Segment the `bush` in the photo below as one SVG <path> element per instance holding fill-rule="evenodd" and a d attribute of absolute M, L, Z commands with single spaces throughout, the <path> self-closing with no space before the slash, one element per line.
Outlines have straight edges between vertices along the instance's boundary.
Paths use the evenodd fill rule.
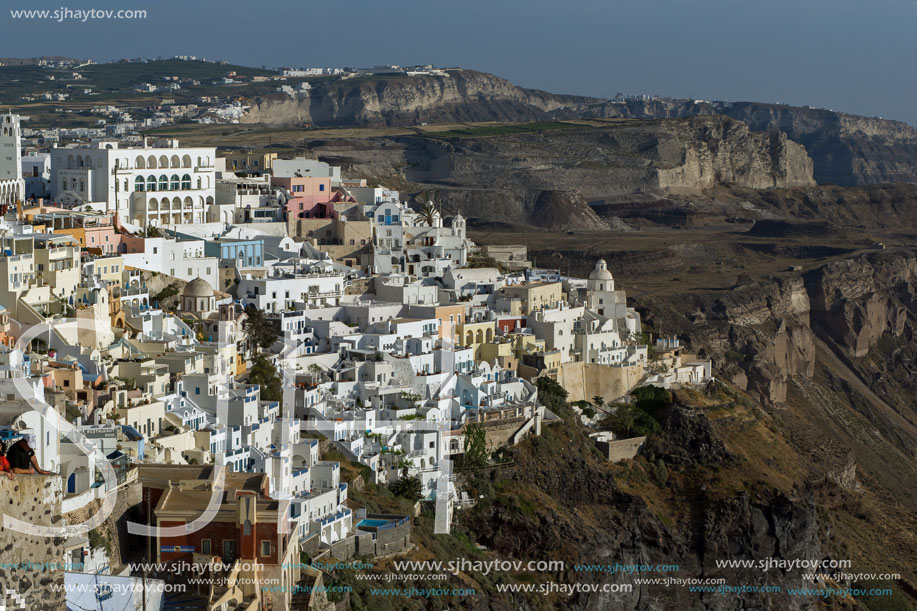
<path fill-rule="evenodd" d="M 662 459 L 657 459 L 654 465 L 653 470 L 653 476 L 656 483 L 660 486 L 664 486 L 667 481 L 667 469 L 665 464 Z"/>
<path fill-rule="evenodd" d="M 614 412 L 604 420 L 603 424 L 613 431 L 618 438 L 628 438 L 648 435 L 658 431 L 661 425 L 655 418 L 639 407 L 631 405 L 619 405 Z"/>

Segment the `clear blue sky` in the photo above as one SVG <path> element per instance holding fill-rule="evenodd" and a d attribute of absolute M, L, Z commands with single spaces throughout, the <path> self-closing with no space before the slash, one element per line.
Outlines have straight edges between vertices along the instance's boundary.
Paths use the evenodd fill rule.
<path fill-rule="evenodd" d="M 917 0 L 563 0 L 468 0 L 448 2 L 441 0 L 221 0 L 5 0 L 0 20 L 0 56 L 62 55 L 106 59 L 194 54 L 249 65 L 325 66 L 432 63 L 442 66 L 461 66 L 494 73 L 524 86 L 559 92 L 609 97 L 617 93 L 648 93 L 709 99 L 765 101 L 817 106 L 917 123 Z M 102 21 L 74 23 L 11 20 L 5 9 L 62 7 L 72 8 L 145 8 L 149 13 L 147 21 Z"/>

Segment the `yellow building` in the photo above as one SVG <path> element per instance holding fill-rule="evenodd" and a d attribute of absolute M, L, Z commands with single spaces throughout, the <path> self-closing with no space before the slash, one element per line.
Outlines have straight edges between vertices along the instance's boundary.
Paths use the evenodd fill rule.
<path fill-rule="evenodd" d="M 226 170 L 235 173 L 262 174 L 263 172 L 272 170 L 273 162 L 278 158 L 277 153 L 271 152 L 256 153 L 254 152 L 237 152 L 225 154 L 226 166 Z"/>
<path fill-rule="evenodd" d="M 486 342 L 492 342 L 496 334 L 496 321 L 487 321 L 485 322 L 467 322 L 464 324 L 456 325 L 456 332 L 455 339 L 458 344 L 465 348 L 473 348 L 475 351 L 475 359 L 481 361 L 479 347 Z"/>
<path fill-rule="evenodd" d="M 104 281 L 111 285 L 120 287 L 122 284 L 122 278 L 124 269 L 122 256 L 110 256 L 108 257 L 98 257 L 93 259 L 92 263 L 94 267 L 94 274 L 98 276 Z"/>
<path fill-rule="evenodd" d="M 562 286 L 561 282 L 536 282 L 504 287 L 499 290 L 499 300 L 505 300 L 511 304 L 510 309 L 512 309 L 517 299 L 521 309 L 517 314 L 528 314 L 537 310 L 556 307 L 563 299 Z"/>

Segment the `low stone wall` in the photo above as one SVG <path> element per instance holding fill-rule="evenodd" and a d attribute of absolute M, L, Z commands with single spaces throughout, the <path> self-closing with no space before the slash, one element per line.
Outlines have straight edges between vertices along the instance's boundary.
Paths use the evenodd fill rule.
<path fill-rule="evenodd" d="M 335 543 L 327 548 L 329 555 L 338 561 L 345 561 L 357 556 L 364 556 L 379 557 L 401 552 L 411 548 L 410 538 L 412 531 L 412 524 L 409 517 L 389 514 L 365 514 L 366 519 L 393 520 L 398 522 L 394 525 L 386 528 L 379 528 L 374 532 L 355 530 L 353 535 Z M 315 555 L 310 554 L 314 559 Z"/>
<path fill-rule="evenodd" d="M 0 608 L 17 609 L 23 608 L 35 611 L 56 611 L 65 608 L 64 573 L 60 565 L 63 561 L 63 550 L 64 538 L 37 536 L 11 529 L 4 524 L 7 516 L 35 525 L 49 527 L 59 527 L 64 525 L 60 510 L 62 498 L 62 481 L 59 476 L 17 475 L 14 481 L 0 476 L 0 558 Z"/>

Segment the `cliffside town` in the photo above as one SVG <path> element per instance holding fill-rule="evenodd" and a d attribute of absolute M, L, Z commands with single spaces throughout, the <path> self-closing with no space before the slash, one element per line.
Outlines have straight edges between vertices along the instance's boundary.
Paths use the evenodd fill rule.
<path fill-rule="evenodd" d="M 453 462 L 467 468 L 487 464 L 491 453 L 517 444 L 562 420 L 562 406 L 540 395 L 565 386 L 583 421 L 595 423 L 596 407 L 625 399 L 638 385 L 661 389 L 706 384 L 712 377 L 712 363 L 682 352 L 676 339 L 650 339 L 605 261 L 599 259 L 586 279 L 533 268 L 519 248 L 480 250 L 468 237 L 463 216 L 444 217 L 434 201 L 412 209 L 393 190 L 342 176 L 339 168 L 307 158 L 271 159 L 269 168 L 237 175 L 213 147 L 183 147 L 173 139 L 131 147 L 113 140 L 55 148 L 49 154 L 51 203 L 24 200 L 24 180 L 15 179 L 3 204 L 0 307 L 6 369 L 3 438 L 8 445 L 31 439 L 38 466 L 51 472 L 62 489 L 52 512 L 70 522 L 60 560 L 74 583 L 101 567 L 150 562 L 152 576 L 162 580 L 168 566 L 192 566 L 222 580 L 220 587 L 198 594 L 205 609 L 257 605 L 294 609 L 296 585 L 322 576 L 302 560 L 386 556 L 411 550 L 411 513 L 393 514 L 362 506 L 351 498 L 351 486 L 388 488 L 413 503 L 428 503 L 435 513 L 435 533 L 450 533 L 456 510 L 479 500 L 456 482 Z M 5 132 L 18 145 L 19 117 L 7 114 Z M 77 528 L 97 515 L 105 522 L 87 533 Z M 197 528 L 189 525 L 214 506 L 212 518 Z M 615 447 L 617 435 L 605 432 L 601 442 Z M 146 535 L 146 549 L 131 542 Z M 627 444 L 631 457 L 641 444 Z"/>
<path fill-rule="evenodd" d="M 109 88 L 135 96 L 79 109 L 98 123 L 64 128 L 37 105 L 34 117 L 0 114 L 0 387 L 0 441 L 29 444 L 42 470 L 2 481 L 0 545 L 16 554 L 0 575 L 26 608 L 94 608 L 115 600 L 129 608 L 263 609 L 428 608 L 816 609 L 835 587 L 837 608 L 904 608 L 914 600 L 917 416 L 913 410 L 917 273 L 914 256 L 914 129 L 900 123 L 782 105 L 633 97 L 604 100 L 527 90 L 482 72 L 428 66 L 270 71 L 177 59 L 134 62 Z M 105 82 L 114 66 L 48 58 L 33 69 L 78 81 Z M 758 570 L 762 561 L 850 563 L 858 575 Z M 76 87 L 54 87 L 54 104 L 83 104 Z M 21 86 L 0 69 L 0 101 Z M 30 568 L 37 562 L 60 569 L 48 578 Z M 850 594 L 858 584 L 880 594 Z"/>

